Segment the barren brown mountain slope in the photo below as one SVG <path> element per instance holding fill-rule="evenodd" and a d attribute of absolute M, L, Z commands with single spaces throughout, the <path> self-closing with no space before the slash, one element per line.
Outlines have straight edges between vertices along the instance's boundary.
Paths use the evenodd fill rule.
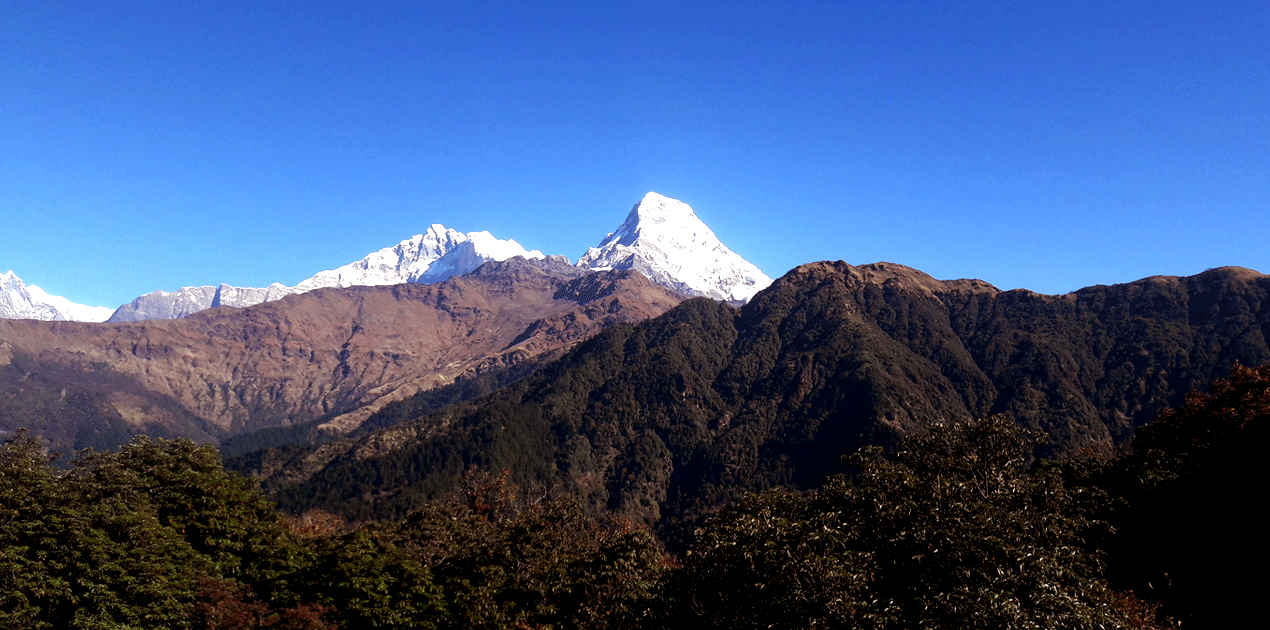
<path fill-rule="evenodd" d="M 81 394 L 90 400 L 80 422 L 124 422 L 124 432 L 220 437 L 272 426 L 284 426 L 328 416 L 327 429 L 340 432 L 352 429 L 383 404 L 462 376 L 508 365 L 569 346 L 612 324 L 642 320 L 666 311 L 682 299 L 633 272 L 563 273 L 515 258 L 439 284 L 324 289 L 245 309 L 216 308 L 184 319 L 111 324 L 0 320 L 0 366 L 6 367 L 9 399 L 29 396 L 32 388 L 53 393 L 44 396 L 45 416 L 65 411 L 66 398 Z M 17 417 L 0 406 L 0 429 L 13 431 L 21 419 L 65 449 L 93 444 L 80 427 L 69 433 L 58 418 Z"/>

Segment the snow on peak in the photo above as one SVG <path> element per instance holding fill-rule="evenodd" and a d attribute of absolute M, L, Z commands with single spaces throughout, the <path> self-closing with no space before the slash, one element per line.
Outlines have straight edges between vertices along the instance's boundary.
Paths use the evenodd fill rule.
<path fill-rule="evenodd" d="M 501 261 L 517 256 L 541 259 L 545 256 L 538 250 L 527 251 L 514 240 L 500 240 L 485 231 L 464 234 L 439 224 L 432 224 L 427 231 L 370 254 L 360 260 L 335 269 L 322 271 L 292 287 L 276 283 L 264 288 L 236 287 L 225 284 L 215 287 L 187 287 L 171 293 L 160 291 L 142 296 L 114 312 L 109 321 L 130 321 L 177 318 L 217 306 L 245 307 L 320 288 L 387 285 L 407 283 L 433 283 L 470 272 L 489 261 Z"/>
<path fill-rule="evenodd" d="M 631 211 L 624 222 L 612 233 L 581 257 L 577 266 L 592 269 L 636 269 L 655 282 L 689 294 L 729 301 L 746 301 L 773 281 L 754 265 L 728 249 L 696 215 L 688 204 L 650 191 Z"/>
<path fill-rule="evenodd" d="M 465 240 L 457 244 L 449 251 L 431 263 L 425 271 L 410 281 L 424 283 L 433 283 L 442 281 L 451 277 L 469 273 L 487 262 L 502 261 L 518 256 L 530 259 L 541 259 L 545 257 L 539 250 L 527 251 L 514 240 L 499 240 L 486 231 L 464 234 Z"/>
<path fill-rule="evenodd" d="M 106 320 L 114 310 L 107 307 L 95 307 L 75 303 L 64 297 L 52 295 L 35 285 L 27 285 L 11 270 L 0 275 L 0 318 L 13 319 L 34 319 L 48 321 L 70 321 L 101 322 Z"/>
<path fill-rule="evenodd" d="M 426 232 L 402 241 L 393 247 L 381 249 L 358 261 L 333 270 L 323 271 L 293 287 L 296 294 L 321 287 L 401 284 L 408 282 L 437 282 L 470 272 L 486 262 L 502 261 L 515 256 L 530 258 L 544 258 L 538 250 L 528 251 L 513 240 L 499 240 L 486 231 L 464 233 L 433 223 Z"/>
<path fill-rule="evenodd" d="M 217 306 L 245 307 L 320 288 L 438 282 L 470 272 L 488 262 L 520 256 L 529 259 L 546 259 L 540 250 L 527 250 L 514 240 L 500 240 L 486 231 L 463 233 L 435 223 L 424 232 L 368 255 L 358 261 L 319 273 L 291 287 L 276 283 L 264 288 L 236 287 L 231 285 L 186 287 L 170 293 L 159 291 L 142 296 L 109 314 L 106 309 L 93 310 L 91 316 L 64 306 L 57 298 L 21 284 L 11 272 L 0 277 L 0 316 L 75 319 L 111 322 L 177 318 Z M 689 294 L 733 302 L 746 301 L 772 281 L 755 266 L 726 248 L 686 203 L 650 191 L 636 204 L 621 225 L 581 258 L 576 266 L 585 269 L 634 269 L 661 285 Z M 23 304 L 20 311 L 11 304 Z"/>

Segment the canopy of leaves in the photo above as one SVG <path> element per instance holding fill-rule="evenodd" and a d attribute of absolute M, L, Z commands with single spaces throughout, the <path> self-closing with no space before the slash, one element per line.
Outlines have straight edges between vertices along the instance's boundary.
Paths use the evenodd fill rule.
<path fill-rule="evenodd" d="M 1230 378 L 1213 383 L 1209 394 L 1192 393 L 1184 406 L 1163 412 L 1157 421 L 1143 428 L 1131 455 L 1115 463 L 1097 482 L 1109 489 L 1119 502 L 1112 518 L 1118 533 L 1108 542 L 1110 574 L 1117 584 L 1162 603 L 1163 611 L 1188 626 L 1219 628 L 1254 625 L 1261 616 L 1262 583 L 1252 575 L 1270 559 L 1265 540 L 1263 501 L 1270 479 L 1263 461 L 1270 423 L 1270 365 L 1253 370 L 1236 365 Z"/>
<path fill-rule="evenodd" d="M 7 628 L 194 627 L 196 605 L 207 597 L 206 584 L 217 577 L 256 586 L 294 569 L 285 550 L 285 529 L 260 496 L 244 480 L 222 472 L 215 450 L 189 441 L 155 442 L 139 439 L 115 455 L 84 454 L 71 472 L 56 471 L 35 440 L 21 435 L 0 448 L 0 594 L 0 624 Z"/>
<path fill-rule="evenodd" d="M 350 529 L 328 518 L 289 523 L 277 514 L 250 481 L 223 471 L 214 448 L 184 440 L 158 442 L 139 437 L 116 454 L 82 453 L 70 471 L 56 469 L 35 439 L 21 435 L 0 447 L 0 627 L 19 629 L 125 628 L 326 630 L 330 628 L 629 627 L 645 615 L 664 568 L 659 542 L 646 531 L 590 519 L 575 501 L 560 499 L 526 503 L 506 483 L 506 477 L 469 484 L 466 501 L 453 498 L 431 504 L 400 523 Z"/>
<path fill-rule="evenodd" d="M 1100 565 L 1083 547 L 1083 535 L 1094 524 L 1085 516 L 1087 499 L 1044 470 L 1029 472 L 1028 462 L 1039 437 L 1000 417 L 970 423 L 938 427 L 904 438 L 891 453 L 869 448 L 853 458 L 861 473 L 853 479 L 838 476 L 808 498 L 776 493 L 757 497 L 708 521 L 698 532 L 667 597 L 673 604 L 667 616 L 686 616 L 707 627 L 799 628 L 816 627 L 913 628 L 1104 628 L 1127 626 L 1130 617 L 1100 580 Z"/>

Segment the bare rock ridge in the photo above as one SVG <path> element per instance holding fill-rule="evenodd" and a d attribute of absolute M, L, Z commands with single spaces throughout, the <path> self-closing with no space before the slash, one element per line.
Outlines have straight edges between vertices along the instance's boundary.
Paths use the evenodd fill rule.
<path fill-rule="evenodd" d="M 326 428 L 337 433 L 352 429 L 383 404 L 467 375 L 512 364 L 569 346 L 615 324 L 639 321 L 666 311 L 683 298 L 630 271 L 584 272 L 556 261 L 515 259 L 487 264 L 474 273 L 433 284 L 405 284 L 381 287 L 324 288 L 243 309 L 212 308 L 180 319 L 111 324 L 0 320 L 0 384 L 26 396 L 38 390 L 49 394 L 40 403 L 7 410 L 0 399 L 0 431 L 16 431 L 20 419 L 32 430 L 53 428 L 76 395 L 83 401 L 82 427 L 49 431 L 65 438 L 58 447 L 109 446 L 99 429 L 107 424 L 115 434 L 183 435 L 216 440 L 236 433 L 326 418 Z M 590 300 L 553 297 L 579 276 L 606 287 L 606 295 Z M 28 417 L 36 407 L 48 410 L 47 418 Z"/>

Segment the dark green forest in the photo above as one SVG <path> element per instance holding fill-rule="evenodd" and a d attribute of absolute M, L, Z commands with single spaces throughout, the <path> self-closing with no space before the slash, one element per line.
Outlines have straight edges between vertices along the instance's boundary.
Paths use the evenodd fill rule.
<path fill-rule="evenodd" d="M 1117 457 L 1036 458 L 1045 436 L 998 415 L 971 422 L 940 423 L 906 434 L 885 447 L 869 446 L 846 453 L 850 472 L 828 476 L 815 490 L 754 493 L 693 523 L 688 542 L 672 554 L 644 525 L 590 510 L 568 493 L 513 484 L 514 472 L 467 469 L 448 493 L 396 519 L 355 523 L 315 510 L 295 519 L 281 516 L 250 481 L 224 470 L 215 449 L 189 441 L 137 439 L 116 453 L 81 452 L 69 468 L 58 468 L 34 437 L 16 435 L 0 449 L 0 626 L 7 628 L 653 628 L 690 623 L 719 628 L 1095 628 L 1230 627 L 1256 619 L 1259 583 L 1247 576 L 1265 561 L 1263 536 L 1252 513 L 1267 477 L 1256 456 L 1270 411 L 1270 368 L 1236 367 L 1231 374 L 1142 429 L 1132 451 Z"/>

